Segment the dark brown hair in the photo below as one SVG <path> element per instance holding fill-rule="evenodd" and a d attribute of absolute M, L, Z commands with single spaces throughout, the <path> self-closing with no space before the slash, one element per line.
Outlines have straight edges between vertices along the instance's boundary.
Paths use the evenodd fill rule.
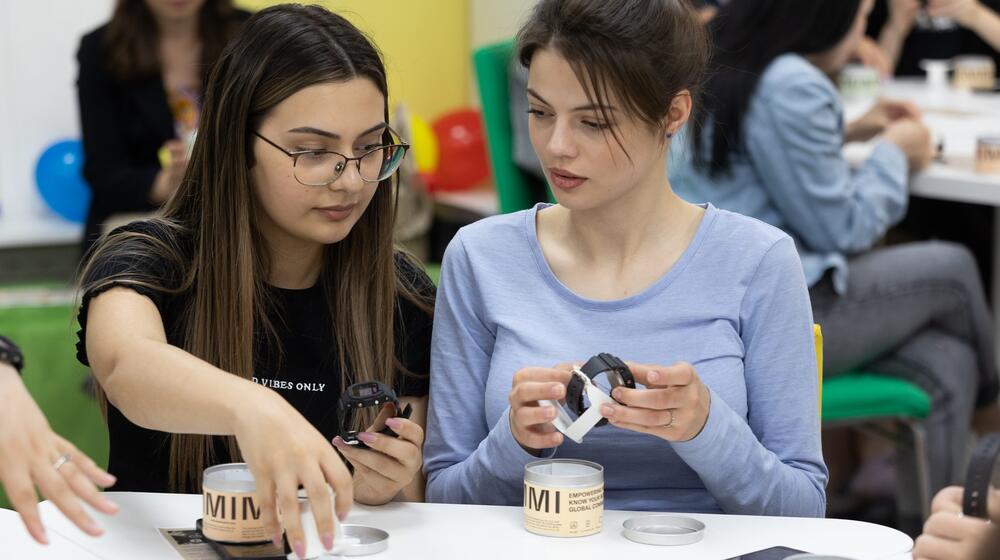
<path fill-rule="evenodd" d="M 158 46 L 159 30 L 153 15 L 143 0 L 118 0 L 112 17 L 107 25 L 104 37 L 104 47 L 108 57 L 108 69 L 118 80 L 125 81 L 142 79 L 158 75 L 161 71 Z M 199 31 L 202 51 L 200 75 L 203 82 L 228 41 L 238 32 L 240 20 L 231 0 L 206 0 L 200 11 Z"/>
<path fill-rule="evenodd" d="M 614 116 L 604 109 L 612 95 L 620 99 L 626 114 L 653 127 L 661 125 L 675 97 L 684 90 L 690 90 L 693 99 L 697 96 L 710 53 L 708 38 L 696 12 L 687 0 L 541 0 L 517 35 L 517 58 L 528 68 L 537 49 L 552 48 L 567 60 L 587 94 L 589 102 L 598 106 L 604 121 L 614 124 Z M 620 138 L 613 125 L 610 132 L 623 148 Z"/>
<path fill-rule="evenodd" d="M 250 380 L 253 373 L 255 348 L 277 341 L 267 315 L 270 305 L 266 283 L 271 264 L 256 217 L 261 210 L 252 189 L 253 131 L 276 106 L 295 93 L 314 84 L 369 79 L 386 98 L 385 117 L 388 123 L 388 93 L 385 69 L 379 52 L 365 35 L 345 19 L 320 7 L 286 4 L 266 8 L 249 19 L 236 39 L 224 50 L 206 85 L 201 123 L 189 165 L 179 188 L 167 203 L 163 217 L 152 222 L 169 239 L 193 238 L 193 255 L 183 255 L 168 243 L 134 232 L 120 232 L 98 242 L 81 275 L 83 291 L 96 293 L 112 284 L 134 284 L 169 293 L 187 292 L 189 304 L 183 315 L 183 349 L 223 370 Z M 396 372 L 405 373 L 397 357 L 394 327 L 397 298 L 403 297 L 429 313 L 431 302 L 424 298 L 396 262 L 393 233 L 397 202 L 391 177 L 379 184 L 371 203 L 344 240 L 325 246 L 320 281 L 324 291 L 340 358 L 343 388 L 352 382 L 373 379 L 393 386 Z M 202 470 L 212 455 L 211 437 L 197 434 L 170 434 L 170 486 L 176 490 L 197 490 Z M 94 263 L 125 254 L 134 262 L 164 261 L 183 271 L 183 278 L 176 281 L 152 276 L 153 267 L 140 267 L 108 277 L 90 278 Z M 225 438 L 234 461 L 240 456 L 234 438 Z"/>

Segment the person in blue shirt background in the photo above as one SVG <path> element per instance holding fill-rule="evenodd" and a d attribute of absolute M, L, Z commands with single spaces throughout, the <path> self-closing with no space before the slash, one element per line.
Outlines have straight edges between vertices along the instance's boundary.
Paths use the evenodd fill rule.
<path fill-rule="evenodd" d="M 519 60 L 529 68 L 527 88 L 530 139 L 558 203 L 483 220 L 461 230 L 446 250 L 435 311 L 428 424 L 424 452 L 428 502 L 521 504 L 524 465 L 541 457 L 581 458 L 598 462 L 605 467 L 605 506 L 618 509 L 808 516 L 824 516 L 826 471 L 820 446 L 817 366 L 807 288 L 792 240 L 775 227 L 712 206 L 688 204 L 673 193 L 664 167 L 672 137 L 688 118 L 708 59 L 708 38 L 695 10 L 688 3 L 665 0 L 542 0 L 519 35 Z M 569 375 L 566 366 L 532 367 L 582 361 L 601 351 L 631 361 L 640 389 L 615 391 L 619 404 L 601 409 L 611 424 L 592 430 L 581 445 L 566 441 L 551 425 L 556 410 L 537 401 L 563 397 Z"/>
<path fill-rule="evenodd" d="M 872 0 L 743 0 L 723 8 L 712 24 L 717 49 L 704 103 L 691 126 L 691 164 L 678 169 L 673 178 L 679 194 L 693 202 L 709 201 L 722 208 L 752 216 L 785 230 L 795 241 L 810 290 L 813 314 L 825 332 L 825 371 L 832 375 L 859 367 L 912 380 L 931 393 L 933 409 L 927 423 L 934 491 L 957 480 L 974 406 L 995 425 L 998 386 L 992 324 L 974 260 L 962 245 L 934 242 L 875 248 L 887 229 L 902 218 L 907 208 L 907 173 L 924 168 L 932 157 L 929 136 L 916 108 L 884 100 L 858 121 L 844 125 L 842 106 L 831 78 L 846 62 L 863 33 Z M 878 137 L 872 155 L 854 170 L 841 154 L 844 142 Z"/>

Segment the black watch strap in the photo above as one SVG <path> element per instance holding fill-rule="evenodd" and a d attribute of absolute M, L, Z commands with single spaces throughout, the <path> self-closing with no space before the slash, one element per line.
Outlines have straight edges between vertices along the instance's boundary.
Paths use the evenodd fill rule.
<path fill-rule="evenodd" d="M 989 495 L 989 487 L 997 458 L 1000 453 L 1000 433 L 993 433 L 983 437 L 970 459 L 967 469 L 963 499 L 963 511 L 964 515 L 984 518 L 988 517 L 987 503 Z"/>
<path fill-rule="evenodd" d="M 592 380 L 602 373 L 606 373 L 612 390 L 620 385 L 629 388 L 635 388 L 635 382 L 630 370 L 624 362 L 610 353 L 600 353 L 590 358 L 579 370 Z M 584 384 L 578 377 L 573 376 L 567 388 L 566 402 L 578 415 L 582 415 L 585 411 L 583 398 Z M 595 425 L 599 427 L 608 424 L 607 419 L 602 419 Z"/>
<path fill-rule="evenodd" d="M 0 336 L 0 363 L 7 363 L 20 373 L 24 370 L 24 360 L 23 355 L 19 347 L 8 338 Z"/>

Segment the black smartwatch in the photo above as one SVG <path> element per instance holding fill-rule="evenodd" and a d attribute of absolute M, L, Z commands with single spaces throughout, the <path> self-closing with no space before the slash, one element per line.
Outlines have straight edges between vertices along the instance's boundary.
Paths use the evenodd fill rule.
<path fill-rule="evenodd" d="M 0 336 L 0 363 L 5 363 L 11 365 L 19 374 L 23 371 L 24 365 L 24 359 L 22 354 L 20 348 L 16 345 L 8 338 Z"/>
<path fill-rule="evenodd" d="M 602 373 L 606 374 L 612 390 L 617 387 L 636 388 L 635 381 L 631 371 L 625 363 L 614 355 L 607 353 L 601 353 L 590 358 L 579 370 L 592 380 Z M 586 411 L 583 398 L 585 389 L 584 382 L 574 375 L 567 386 L 566 400 L 567 406 L 579 416 Z M 607 418 L 602 418 L 595 426 L 602 426 L 608 423 Z"/>
<path fill-rule="evenodd" d="M 392 389 L 379 382 L 373 381 L 352 384 L 342 394 L 338 403 L 338 417 L 341 438 L 349 445 L 360 447 L 368 447 L 357 438 L 358 430 L 351 430 L 356 412 L 362 408 L 375 407 L 380 407 L 388 403 L 394 404 L 395 410 L 395 417 L 408 419 L 412 412 L 412 407 L 407 405 L 405 409 L 400 411 L 398 398 Z M 398 435 L 386 426 L 378 432 L 393 437 Z"/>
<path fill-rule="evenodd" d="M 971 456 L 967 469 L 963 499 L 963 515 L 987 519 L 988 515 L 987 503 L 989 495 L 989 489 L 997 458 L 1000 453 L 1000 433 L 993 433 L 985 436 Z"/>

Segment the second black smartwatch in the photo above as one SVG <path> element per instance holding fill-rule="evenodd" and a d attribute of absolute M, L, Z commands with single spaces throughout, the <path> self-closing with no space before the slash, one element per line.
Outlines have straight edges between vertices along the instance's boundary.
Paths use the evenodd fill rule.
<path fill-rule="evenodd" d="M 22 373 L 24 366 L 24 360 L 23 355 L 19 347 L 8 338 L 0 336 L 0 363 L 6 363 L 12 366 L 18 373 Z"/>

